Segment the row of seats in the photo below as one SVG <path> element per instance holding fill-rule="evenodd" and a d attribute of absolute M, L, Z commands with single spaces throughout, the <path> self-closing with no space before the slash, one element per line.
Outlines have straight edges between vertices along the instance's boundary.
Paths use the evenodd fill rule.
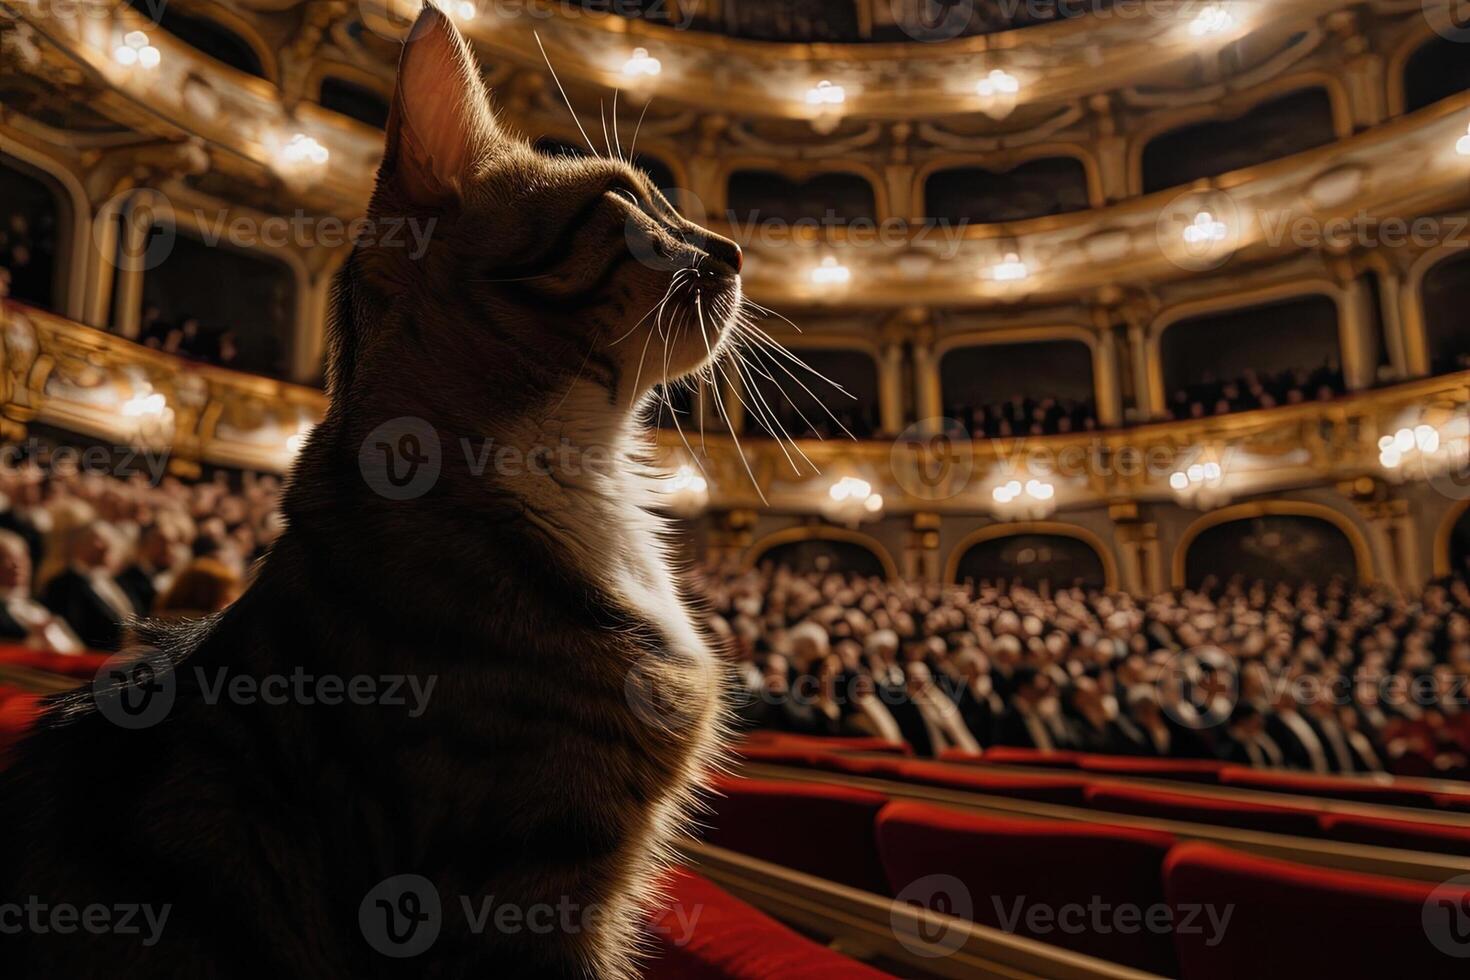
<path fill-rule="evenodd" d="M 957 765 L 952 762 L 914 760 L 898 755 L 871 757 L 766 744 L 742 746 L 740 752 L 747 760 L 897 781 L 1037 803 L 1069 806 L 1141 817 L 1453 855 L 1470 856 L 1470 826 L 1445 825 L 1413 819 L 1335 814 L 1297 802 L 1268 803 L 1230 799 L 1190 792 L 1188 786 L 1167 790 L 1092 777 L 1092 770 L 1038 774 L 1011 771 L 1004 766 Z M 1220 779 L 1220 784 L 1245 789 L 1270 788 L 1271 784 Z M 1364 792 L 1358 802 L 1393 803 L 1400 798 Z M 1243 770 L 1257 776 L 1273 775 Z"/>
<path fill-rule="evenodd" d="M 1008 932 L 1165 976 L 1197 980 L 1244 976 L 1365 976 L 1381 972 L 1420 978 L 1463 976 L 1464 963 L 1443 951 L 1460 929 L 1470 929 L 1470 883 L 1444 885 L 1325 870 L 1240 854 L 1214 845 L 1178 842 L 1169 834 L 1103 825 L 987 816 L 915 802 L 891 802 L 884 794 L 848 787 L 731 778 L 721 783 L 708 842 L 852 887 L 921 905 Z M 1432 916 L 1446 915 L 1444 935 L 1433 932 Z M 1143 928 L 1142 923 L 1167 914 L 1163 927 Z"/>
<path fill-rule="evenodd" d="M 684 868 L 672 873 L 665 886 L 666 899 L 649 921 L 647 930 L 652 942 L 651 956 L 644 973 L 645 980 L 860 980 L 884 980 L 891 976 L 853 961 L 803 937 Z"/>

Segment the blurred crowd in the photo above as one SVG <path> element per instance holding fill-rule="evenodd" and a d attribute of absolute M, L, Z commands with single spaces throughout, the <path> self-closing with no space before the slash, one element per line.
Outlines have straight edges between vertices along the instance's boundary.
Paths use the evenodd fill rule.
<path fill-rule="evenodd" d="M 1049 435 L 1094 431 L 1098 428 L 1094 407 L 1090 400 L 1061 400 L 1049 396 L 1037 399 L 1017 394 L 1003 403 L 971 406 L 952 407 L 948 417 L 958 420 L 973 438 L 1000 438 Z"/>
<path fill-rule="evenodd" d="M 990 582 L 963 585 L 893 582 L 830 572 L 799 573 L 769 566 L 747 571 L 707 570 L 714 628 L 734 652 L 739 672 L 739 712 L 744 725 L 810 734 L 872 736 L 907 742 L 921 755 L 956 749 L 979 753 L 995 745 L 1176 758 L 1222 759 L 1248 765 L 1319 772 L 1374 772 L 1451 776 L 1470 775 L 1470 716 L 1464 683 L 1470 672 L 1470 593 L 1462 580 L 1438 582 L 1408 599 L 1381 589 L 1229 582 L 1138 599 L 1123 593 Z"/>
<path fill-rule="evenodd" d="M 227 367 L 236 367 L 240 356 L 238 340 L 233 330 L 208 328 L 196 316 L 184 315 L 175 322 L 164 319 L 158 307 L 150 305 L 144 309 L 141 319 L 138 340 L 146 346 L 174 355 Z"/>
<path fill-rule="evenodd" d="M 1169 410 L 1173 420 L 1193 419 L 1259 409 L 1333 399 L 1347 393 L 1342 371 L 1334 365 L 1324 364 L 1312 370 L 1296 368 L 1273 373 L 1249 370 L 1235 380 L 1219 381 L 1208 375 L 1198 383 L 1176 390 L 1170 400 Z"/>
<path fill-rule="evenodd" d="M 22 459 L 16 446 L 6 446 L 7 456 L 0 468 L 0 641 L 69 653 L 87 649 L 106 651 L 120 647 L 125 621 L 140 616 L 176 617 L 205 615 L 222 609 L 242 591 L 248 568 L 280 532 L 279 483 L 274 477 L 241 476 L 232 484 L 222 473 L 207 481 L 185 482 L 168 475 L 155 482 L 142 472 L 126 476 L 79 466 L 81 454 L 65 449 L 32 448 Z"/>

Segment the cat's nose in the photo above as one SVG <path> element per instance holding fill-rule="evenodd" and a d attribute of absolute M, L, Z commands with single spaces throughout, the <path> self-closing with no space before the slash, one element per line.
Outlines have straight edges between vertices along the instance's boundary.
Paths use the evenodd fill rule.
<path fill-rule="evenodd" d="M 736 242 L 710 232 L 706 246 L 706 251 L 714 258 L 727 265 L 735 274 L 739 274 L 743 266 L 743 251 Z"/>

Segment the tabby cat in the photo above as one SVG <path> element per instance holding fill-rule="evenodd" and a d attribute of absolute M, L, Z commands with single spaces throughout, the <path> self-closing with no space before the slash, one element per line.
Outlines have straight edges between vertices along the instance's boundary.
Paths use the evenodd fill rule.
<path fill-rule="evenodd" d="M 642 910 L 720 744 L 720 673 L 665 558 L 639 448 L 652 383 L 696 371 L 717 354 L 741 303 L 739 247 L 682 219 L 640 171 L 613 155 L 579 158 L 542 156 L 496 123 L 470 49 L 446 17 L 426 7 L 404 47 L 370 219 L 435 221 L 427 253 L 416 257 L 386 241 L 359 244 L 335 285 L 327 412 L 298 457 L 283 500 L 288 524 L 243 597 L 219 616 L 190 626 L 138 626 L 150 654 L 95 686 L 57 700 L 0 782 L 0 968 L 12 977 L 93 978 L 635 977 Z M 342 696 L 364 677 L 364 698 Z"/>

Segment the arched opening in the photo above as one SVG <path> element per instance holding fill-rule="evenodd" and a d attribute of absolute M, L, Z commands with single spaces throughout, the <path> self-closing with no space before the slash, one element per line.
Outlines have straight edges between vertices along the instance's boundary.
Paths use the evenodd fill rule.
<path fill-rule="evenodd" d="M 1172 417 L 1193 418 L 1332 398 L 1344 391 L 1336 304 L 1327 296 L 1311 296 L 1191 318 L 1168 326 L 1160 340 L 1163 373 Z"/>
<path fill-rule="evenodd" d="M 1308 88 L 1259 104 L 1235 119 L 1205 121 L 1172 130 L 1154 137 L 1143 150 L 1143 192 L 1149 193 L 1267 162 L 1331 143 L 1336 137 L 1331 99 L 1325 88 Z"/>
<path fill-rule="evenodd" d="M 1410 112 L 1426 107 L 1451 96 L 1470 89 L 1470 60 L 1467 56 L 1462 42 L 1436 36 L 1417 50 L 1409 59 L 1404 70 L 1404 88 L 1405 110 Z"/>
<path fill-rule="evenodd" d="M 1433 266 L 1423 277 L 1421 291 L 1428 348 L 1433 371 L 1440 373 L 1470 368 L 1470 321 L 1464 313 L 1470 306 L 1470 253 L 1459 252 Z"/>
<path fill-rule="evenodd" d="M 387 99 L 375 90 L 338 77 L 327 76 L 322 79 L 319 92 L 319 103 L 322 107 L 349 117 L 378 129 L 385 129 L 390 109 Z"/>
<path fill-rule="evenodd" d="M 967 346 L 946 352 L 940 362 L 941 387 L 948 417 L 959 420 L 974 437 L 998 438 L 1084 431 L 1097 428 L 1091 348 L 1079 341 L 1058 341 Z"/>
<path fill-rule="evenodd" d="M 845 224 L 860 220 L 876 220 L 876 203 L 874 189 L 867 179 L 852 173 L 831 172 L 812 176 L 804 180 L 796 180 L 775 171 L 759 170 L 741 170 L 730 174 L 727 190 L 727 203 L 730 223 L 739 226 L 771 220 L 792 223 L 798 220 Z"/>
<path fill-rule="evenodd" d="M 1087 172 L 1081 160 L 1070 157 L 1053 157 L 1028 161 L 1006 171 L 996 172 L 977 167 L 956 167 L 935 171 L 925 180 L 925 211 L 931 220 L 956 224 L 1007 222 L 1084 210 L 1090 206 Z"/>
<path fill-rule="evenodd" d="M 849 350 L 798 348 L 794 353 L 813 370 L 809 372 L 775 355 L 754 352 L 746 354 L 756 366 L 743 371 L 747 384 L 741 395 L 744 406 L 746 431 L 755 435 L 775 435 L 777 428 L 793 438 L 845 438 L 843 430 L 857 438 L 871 438 L 880 428 L 877 363 L 867 352 Z"/>
<path fill-rule="evenodd" d="M 295 324 L 296 284 L 289 266 L 261 254 L 208 245 L 179 230 L 164 260 L 144 273 L 141 342 L 181 355 L 245 371 L 284 377 Z"/>
<path fill-rule="evenodd" d="M 842 540 L 820 536 L 811 536 L 793 540 L 785 540 L 755 552 L 754 564 L 769 563 L 801 573 L 815 572 L 848 574 L 880 578 L 886 577 L 888 569 L 882 557 L 866 544 L 853 540 Z"/>
<path fill-rule="evenodd" d="M 129 0 L 129 5 L 178 39 L 214 59 L 245 73 L 263 78 L 267 78 L 258 52 L 246 40 L 233 31 L 209 19 L 179 12 L 169 5 L 152 0 Z"/>
<path fill-rule="evenodd" d="M 1058 534 L 1022 532 L 989 538 L 975 543 L 963 552 L 956 567 L 955 580 L 961 583 L 974 582 L 1018 581 L 1032 589 L 1046 584 L 1054 588 L 1080 587 L 1098 589 L 1106 587 L 1107 577 L 1104 562 L 1098 552 L 1086 542 L 1077 538 Z"/>
<path fill-rule="evenodd" d="M 10 274 L 10 295 L 21 302 L 54 311 L 61 309 L 65 223 L 64 198 L 44 179 L 23 168 L 10 156 L 0 156 L 0 265 Z"/>
<path fill-rule="evenodd" d="M 1188 542 L 1184 565 L 1184 585 L 1195 589 L 1209 579 L 1224 581 L 1236 576 L 1252 581 L 1296 583 L 1307 582 L 1323 583 L 1338 577 L 1355 582 L 1360 572 L 1354 543 L 1340 527 L 1325 519 L 1303 514 L 1267 513 L 1218 523 L 1204 529 Z"/>

